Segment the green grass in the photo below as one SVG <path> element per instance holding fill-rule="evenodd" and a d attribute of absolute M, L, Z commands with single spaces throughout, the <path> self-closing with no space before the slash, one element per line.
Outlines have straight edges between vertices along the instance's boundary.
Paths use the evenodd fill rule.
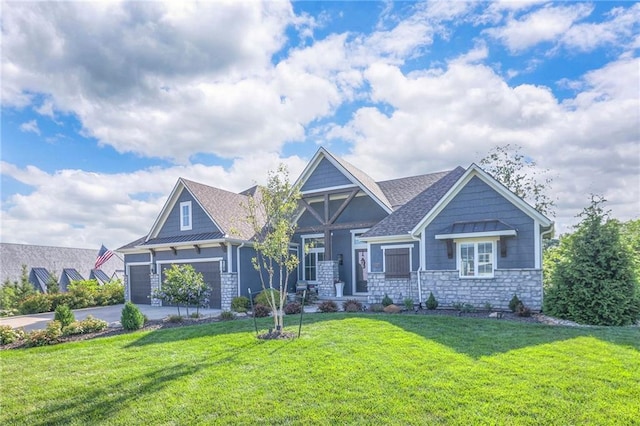
<path fill-rule="evenodd" d="M 439 424 L 640 424 L 640 331 L 636 328 L 572 328 L 466 318 L 404 315 L 319 314 L 306 316 L 301 338 L 289 341 L 260 341 L 255 338 L 252 321 L 236 321 L 122 335 L 108 338 L 0 353 L 0 424 L 38 425 L 61 424 L 157 425 L 168 424 Z M 261 320 L 260 325 L 267 328 L 271 321 Z"/>

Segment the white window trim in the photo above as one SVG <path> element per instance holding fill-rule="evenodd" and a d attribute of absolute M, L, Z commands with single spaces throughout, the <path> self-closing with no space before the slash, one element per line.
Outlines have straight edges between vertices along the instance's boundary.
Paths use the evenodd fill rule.
<path fill-rule="evenodd" d="M 456 268 L 459 274 L 459 278 L 464 279 L 491 279 L 495 277 L 495 271 L 497 268 L 497 242 L 500 238 L 467 238 L 463 239 L 455 239 L 453 240 L 456 245 Z M 478 262 L 477 256 L 478 254 L 477 245 L 480 243 L 492 243 L 492 262 L 493 266 L 491 274 L 479 275 L 477 274 Z M 473 276 L 467 276 L 462 274 L 461 265 L 461 244 L 474 244 L 474 266 L 476 274 Z"/>
<path fill-rule="evenodd" d="M 302 279 L 311 283 L 318 284 L 317 274 L 318 266 L 317 253 L 323 253 L 324 255 L 325 250 L 324 246 L 321 248 L 311 248 L 306 252 L 306 240 L 308 240 L 320 238 L 324 238 L 324 234 L 307 234 L 305 235 L 301 235 L 302 247 Z M 306 254 L 315 254 L 316 258 L 316 280 L 306 280 L 305 276 L 306 268 Z"/>
<path fill-rule="evenodd" d="M 414 246 L 413 244 L 399 244 L 397 245 L 385 245 L 381 246 L 382 251 L 383 269 L 383 273 L 386 273 L 386 255 L 385 251 L 388 249 L 396 249 L 409 248 L 409 273 L 413 272 L 413 255 L 412 253 Z"/>
<path fill-rule="evenodd" d="M 181 202 L 180 204 L 179 217 L 180 225 L 180 229 L 181 231 L 190 230 L 192 229 L 192 205 L 191 201 L 187 201 L 185 202 Z M 188 212 L 189 224 L 187 225 L 184 224 L 183 215 L 183 211 L 184 207 L 188 207 Z"/>

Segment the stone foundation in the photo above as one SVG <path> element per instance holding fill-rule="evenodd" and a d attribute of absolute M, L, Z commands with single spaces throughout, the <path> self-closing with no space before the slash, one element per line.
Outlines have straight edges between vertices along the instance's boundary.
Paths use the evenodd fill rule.
<path fill-rule="evenodd" d="M 509 270 L 496 270 L 492 279 L 460 279 L 458 270 L 444 271 L 426 271 L 421 273 L 422 299 L 425 303 L 431 291 L 439 303 L 439 307 L 450 307 L 457 303 L 467 303 L 481 309 L 488 303 L 495 309 L 508 309 L 509 302 L 515 294 L 530 309 L 537 311 L 541 309 L 543 296 L 542 285 L 542 271 L 535 269 L 513 269 Z"/>
<path fill-rule="evenodd" d="M 414 303 L 418 303 L 417 272 L 412 272 L 410 277 L 404 278 L 386 278 L 384 273 L 369 273 L 368 275 L 368 279 L 367 283 L 368 289 L 367 302 L 370 304 L 377 303 L 381 303 L 385 295 L 388 295 L 396 305 L 403 305 L 405 299 L 410 298 L 414 300 Z"/>
<path fill-rule="evenodd" d="M 151 306 L 162 306 L 162 301 L 159 299 L 152 297 L 155 292 L 160 290 L 160 274 L 151 274 L 150 276 L 151 292 L 150 294 Z"/>

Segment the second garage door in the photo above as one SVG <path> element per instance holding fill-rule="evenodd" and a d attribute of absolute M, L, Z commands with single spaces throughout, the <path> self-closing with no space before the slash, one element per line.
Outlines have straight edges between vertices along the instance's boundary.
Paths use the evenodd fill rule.
<path fill-rule="evenodd" d="M 220 262 L 216 261 L 213 262 L 175 263 L 179 265 L 189 264 L 193 267 L 195 271 L 202 274 L 204 281 L 208 286 L 210 290 L 209 299 L 209 303 L 207 307 L 215 309 L 221 309 L 221 285 Z M 162 264 L 162 281 L 164 281 L 164 270 L 171 268 L 171 264 Z"/>
<path fill-rule="evenodd" d="M 129 281 L 131 301 L 135 304 L 151 304 L 150 294 L 151 296 L 151 289 L 149 267 L 148 265 L 139 265 L 133 266 L 132 264 L 129 268 Z"/>

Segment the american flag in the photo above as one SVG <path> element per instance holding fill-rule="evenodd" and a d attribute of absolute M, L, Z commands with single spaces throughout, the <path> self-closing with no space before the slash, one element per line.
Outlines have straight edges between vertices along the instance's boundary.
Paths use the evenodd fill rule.
<path fill-rule="evenodd" d="M 108 250 L 103 244 L 100 249 L 96 260 L 94 269 L 98 269 L 112 257 L 114 253 L 110 250 Z"/>

